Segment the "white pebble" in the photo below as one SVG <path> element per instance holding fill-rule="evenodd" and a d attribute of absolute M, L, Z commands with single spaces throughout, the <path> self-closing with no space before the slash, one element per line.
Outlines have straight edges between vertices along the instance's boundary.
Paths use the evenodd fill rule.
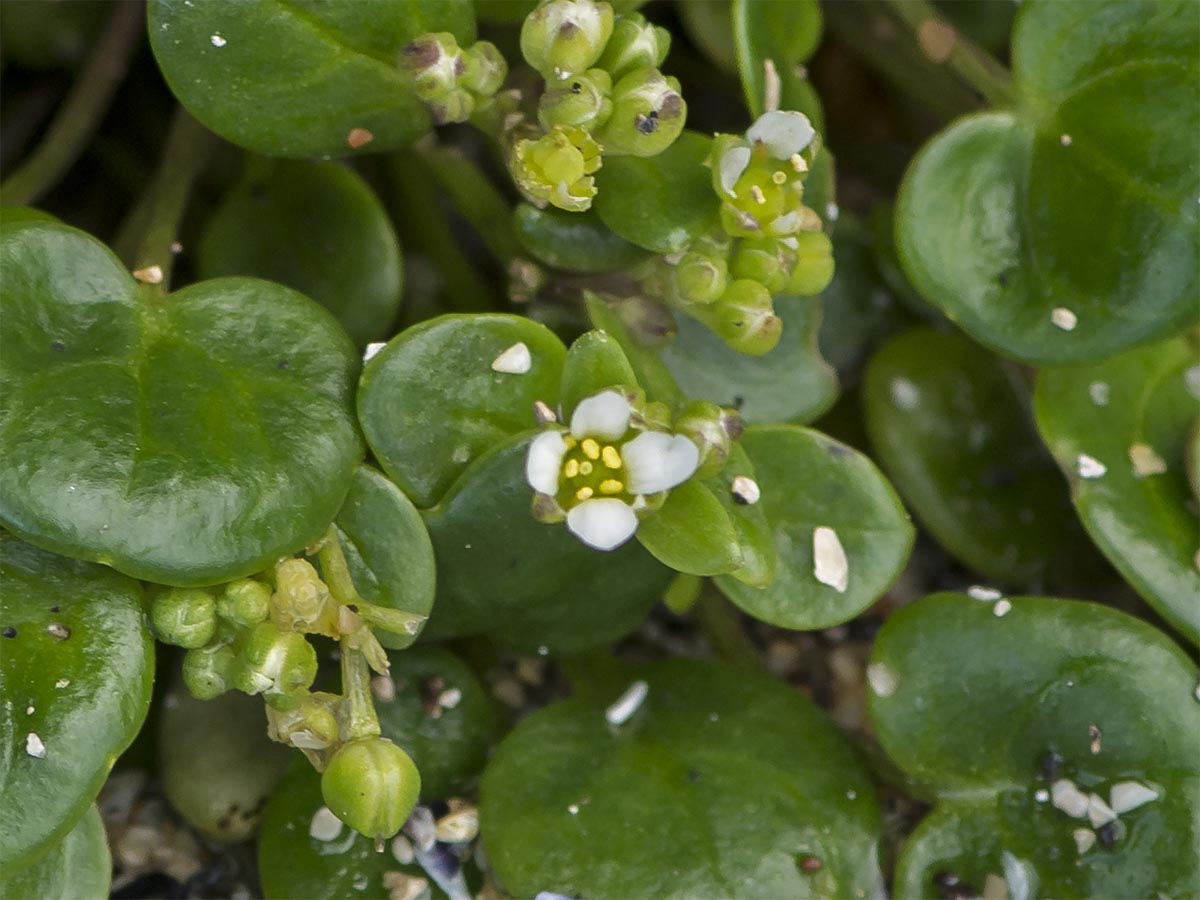
<path fill-rule="evenodd" d="M 219 34 L 214 34 L 210 37 L 210 41 L 213 46 L 219 48 L 223 47 L 227 44 L 227 40 Z"/>
<path fill-rule="evenodd" d="M 1118 816 L 1160 798 L 1158 792 L 1135 781 L 1125 781 L 1113 785 L 1110 791 L 1110 803 L 1112 809 Z"/>
<path fill-rule="evenodd" d="M 445 709 L 453 709 L 461 702 L 462 696 L 461 690 L 457 688 L 452 688 L 441 692 L 437 699 L 439 706 Z"/>
<path fill-rule="evenodd" d="M 1060 136 L 1060 144 L 1065 147 L 1069 147 L 1072 143 L 1072 139 L 1071 135 L 1065 133 Z"/>
<path fill-rule="evenodd" d="M 820 526 L 813 530 L 814 577 L 817 581 L 833 588 L 840 593 L 844 593 L 848 586 L 848 560 L 837 534 L 833 529 L 825 526 Z"/>
<path fill-rule="evenodd" d="M 367 344 L 363 356 L 363 362 L 365 363 L 371 359 L 386 347 L 386 342 L 373 342 Z"/>
<path fill-rule="evenodd" d="M 35 707 L 32 705 L 28 705 L 25 711 L 27 715 L 33 715 L 35 711 Z"/>
<path fill-rule="evenodd" d="M 1002 617 L 1012 610 L 1012 603 L 1006 599 L 1001 599 L 994 604 L 993 609 L 993 614 L 997 617 Z"/>
<path fill-rule="evenodd" d="M 1089 386 L 1089 395 L 1094 405 L 1103 407 L 1108 405 L 1111 393 L 1110 387 L 1106 382 L 1100 381 L 1094 381 Z"/>
<path fill-rule="evenodd" d="M 894 694 L 898 686 L 898 678 L 895 672 L 884 663 L 872 663 L 867 666 L 866 672 L 868 682 L 875 694 L 881 697 L 888 697 Z"/>
<path fill-rule="evenodd" d="M 474 806 L 465 803 L 462 807 L 444 816 L 436 822 L 436 832 L 438 840 L 447 843 L 470 843 L 479 833 L 479 810 Z"/>
<path fill-rule="evenodd" d="M 530 372 L 532 365 L 532 358 L 528 346 L 523 342 L 518 342 L 505 350 L 492 362 L 491 367 L 495 372 L 510 374 L 524 374 Z"/>
<path fill-rule="evenodd" d="M 911 410 L 916 407 L 920 399 L 920 392 L 917 386 L 909 380 L 902 378 L 895 378 L 891 384 L 891 396 L 894 403 L 902 409 Z"/>
<path fill-rule="evenodd" d="M 40 737 L 35 733 L 30 732 L 26 738 L 26 752 L 29 756 L 40 759 L 45 758 L 46 754 L 46 749 L 44 744 Z"/>
<path fill-rule="evenodd" d="M 67 687 L 70 683 L 69 679 L 63 678 L 56 681 L 54 687 L 57 689 L 61 689 Z"/>
<path fill-rule="evenodd" d="M 1045 789 L 1038 789 L 1034 795 L 1036 801 L 1040 803 L 1044 803 L 1049 801 L 1050 797 L 1049 791 Z"/>
<path fill-rule="evenodd" d="M 1095 832 L 1087 828 L 1080 828 L 1072 831 L 1072 835 L 1075 841 L 1077 849 L 1077 853 L 1081 855 L 1085 854 L 1096 842 L 1096 836 Z"/>
<path fill-rule="evenodd" d="M 573 816 L 578 814 L 580 810 L 579 804 L 570 804 L 568 807 L 569 814 Z"/>
<path fill-rule="evenodd" d="M 1098 828 L 1113 821 L 1118 817 L 1115 811 L 1098 795 L 1094 793 L 1087 797 L 1087 816 L 1093 828 Z"/>
<path fill-rule="evenodd" d="M 333 841 L 342 833 L 344 826 L 342 821 L 326 806 L 322 806 L 316 811 L 311 819 L 309 833 L 311 838 L 324 842 Z"/>
<path fill-rule="evenodd" d="M 161 266 L 156 265 L 152 265 L 147 267 L 132 271 L 133 277 L 141 283 L 156 285 L 162 283 L 164 276 Z"/>
<path fill-rule="evenodd" d="M 1161 474 L 1167 471 L 1167 465 L 1165 461 L 1150 445 L 1143 443 L 1134 443 L 1129 447 L 1128 454 L 1135 476 L 1141 478 Z"/>
<path fill-rule="evenodd" d="M 414 849 L 410 840 L 404 834 L 398 834 L 392 841 L 390 846 L 391 852 L 396 861 L 403 865 L 409 865 L 414 861 L 415 857 Z"/>
<path fill-rule="evenodd" d="M 1086 454 L 1079 454 L 1077 458 L 1077 471 L 1082 478 L 1089 479 L 1094 479 L 1099 478 L 1105 475 L 1107 471 L 1107 467 L 1102 463 L 1096 459 Z"/>
<path fill-rule="evenodd" d="M 646 698 L 649 688 L 645 681 L 637 680 L 605 711 L 605 718 L 610 724 L 620 726 L 631 718 L 641 706 Z"/>
<path fill-rule="evenodd" d="M 1003 596 L 1002 592 L 993 588 L 977 585 L 973 585 L 968 587 L 966 592 L 969 597 L 976 600 L 989 602 L 1001 599 Z"/>
<path fill-rule="evenodd" d="M 761 490 L 757 482 L 746 476 L 738 475 L 733 480 L 731 488 L 734 501 L 744 505 L 755 505 L 761 497 Z"/>
<path fill-rule="evenodd" d="M 1051 801 L 1054 806 L 1073 818 L 1083 818 L 1088 814 L 1089 802 L 1087 795 L 1083 794 L 1073 782 L 1068 779 L 1059 779 L 1051 785 Z"/>
<path fill-rule="evenodd" d="M 1051 317 L 1052 323 L 1057 327 L 1065 331 L 1070 331 L 1074 330 L 1078 322 L 1078 316 L 1072 311 L 1064 307 L 1058 307 L 1052 310 Z"/>

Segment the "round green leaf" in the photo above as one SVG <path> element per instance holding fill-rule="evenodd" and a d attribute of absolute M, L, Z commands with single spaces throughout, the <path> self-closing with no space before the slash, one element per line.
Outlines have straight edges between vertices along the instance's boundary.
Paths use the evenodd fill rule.
<path fill-rule="evenodd" d="M 741 567 L 743 561 L 737 532 L 723 504 L 705 484 L 697 481 L 688 481 L 671 490 L 662 508 L 641 522 L 637 532 L 638 541 L 658 560 L 675 571 L 704 576 L 728 573 Z"/>
<path fill-rule="evenodd" d="M 583 699 L 560 702 L 529 717 L 500 745 L 485 773 L 481 791 L 481 818 L 485 851 L 501 882 L 517 897 L 547 891 L 572 897 L 605 898 L 740 897 L 749 898 L 878 896 L 883 890 L 877 859 L 879 816 L 870 779 L 838 731 L 812 703 L 790 688 L 760 674 L 709 663 L 673 660 L 629 669 L 629 680 L 642 679 L 649 688 L 643 703 L 623 725 L 608 724 L 603 705 Z M 815 872 L 806 871 L 810 857 L 821 863 Z"/>
<path fill-rule="evenodd" d="M 774 579 L 778 560 L 773 530 L 761 503 L 747 504 L 734 490 L 734 480 L 740 477 L 756 480 L 756 473 L 748 455 L 740 443 L 734 443 L 730 448 L 728 459 L 722 471 L 704 482 L 721 503 L 734 527 L 741 560 L 740 566 L 730 574 L 736 579 L 756 587 L 768 585 Z"/>
<path fill-rule="evenodd" d="M 593 330 L 583 334 L 573 342 L 568 351 L 563 370 L 560 406 L 564 422 L 569 422 L 576 406 L 580 401 L 610 388 L 619 387 L 634 389 L 638 388 L 638 380 L 623 349 L 617 340 L 606 332 L 599 330 Z"/>
<path fill-rule="evenodd" d="M 551 207 L 539 209 L 529 204 L 520 204 L 514 212 L 514 227 L 520 244 L 538 260 L 547 265 L 574 272 L 600 273 L 627 269 L 646 259 L 650 254 L 645 250 L 621 238 L 608 228 L 592 210 L 580 213 L 567 212 Z"/>
<path fill-rule="evenodd" d="M 109 897 L 111 883 L 112 863 L 103 822 L 97 808 L 93 803 L 66 835 L 33 863 L 0 879 L 0 896 L 10 900 L 104 900 Z"/>
<path fill-rule="evenodd" d="M 914 538 L 913 526 L 890 484 L 869 459 L 853 449 L 811 429 L 782 425 L 749 427 L 740 442 L 752 462 L 761 494 L 760 502 L 773 535 L 778 562 L 774 581 L 763 587 L 754 587 L 725 575 L 715 580 L 719 588 L 737 605 L 755 618 L 786 628 L 805 630 L 829 627 L 851 619 L 878 599 L 897 577 L 907 561 Z M 836 555 L 822 553 L 819 566 L 814 548 L 831 540 L 826 531 L 831 529 L 847 563 L 846 579 L 839 590 Z"/>
<path fill-rule="evenodd" d="M 430 119 L 399 64 L 403 47 L 424 32 L 451 32 L 462 45 L 472 43 L 475 17 L 469 0 L 337 0 L 333 3 L 298 0 L 150 0 L 149 31 L 153 51 L 171 91 L 202 124 L 236 144 L 267 155 L 294 157 L 349 154 L 349 133 L 358 128 L 370 133 L 372 139 L 360 148 L 365 152 L 390 150 L 410 142 L 430 129 Z"/>
<path fill-rule="evenodd" d="M 667 587 L 671 574 L 633 540 L 611 553 L 592 550 L 570 534 L 564 524 L 548 525 L 533 519 L 530 506 L 534 494 L 525 479 L 525 458 L 530 432 L 508 441 L 477 460 L 426 518 L 437 561 L 438 595 L 426 635 L 435 639 L 484 633 L 502 645 L 528 650 L 544 647 L 557 654 L 611 642 L 635 629 Z"/>
<path fill-rule="evenodd" d="M 281 161 L 251 167 L 250 175 L 229 194 L 206 224 L 199 246 L 198 267 L 201 278 L 235 275 L 255 276 L 280 283 L 304 293 L 330 310 L 357 344 L 363 345 L 389 333 L 400 304 L 402 275 L 399 243 L 385 208 L 365 181 L 349 167 L 329 162 Z"/>
<path fill-rule="evenodd" d="M 432 545 L 420 514 L 401 490 L 374 468 L 364 465 L 356 472 L 346 499 L 334 523 L 355 587 L 364 599 L 375 605 L 427 616 L 432 608 L 435 594 L 435 564 Z M 385 647 L 402 648 L 414 643 L 416 636 L 375 629 L 376 636 Z"/>
<path fill-rule="evenodd" d="M 1150 3 L 1044 0 L 1022 4 L 1012 43 L 1016 109 L 962 118 L 925 147 L 907 172 L 896 209 L 898 246 L 905 269 L 919 291 L 978 340 L 1015 359 L 1043 363 L 1094 359 L 1176 331 L 1195 321 L 1198 286 L 1197 197 L 1200 193 L 1200 103 L 1198 97 L 1200 6 L 1186 0 Z"/>
<path fill-rule="evenodd" d="M 135 577 L 178 586 L 211 584 L 250 574 L 319 537 L 337 512 L 363 451 L 350 408 L 358 354 L 331 315 L 308 299 L 282 286 L 251 279 L 221 279 L 195 284 L 165 298 L 141 291 L 110 250 L 80 231 L 50 222 L 6 223 L 0 233 L 0 265 L 5 273 L 0 359 L 0 450 L 7 464 L 0 475 L 0 521 L 22 537 L 67 555 L 102 562 Z"/>
<path fill-rule="evenodd" d="M 401 333 L 368 362 L 363 373 L 358 398 L 359 417 L 368 443 L 386 473 L 420 508 L 432 507 L 475 458 L 508 436 L 527 430 L 534 424 L 533 403 L 539 400 L 552 404 L 558 396 L 566 350 L 559 339 L 545 327 L 526 318 L 509 315 L 446 315 L 420 324 Z M 497 371 L 494 367 L 502 354 L 522 343 L 530 353 L 531 365 L 527 372 Z"/>
<path fill-rule="evenodd" d="M 147 713 L 153 678 L 153 643 L 144 622 L 139 584 L 104 567 L 60 557 L 0 534 L 0 698 L 0 796 L 4 796 L 4 814 L 0 819 L 0 870 L 16 871 L 68 832 L 96 797 L 118 755 L 133 741 Z"/>
<path fill-rule="evenodd" d="M 763 2 L 759 0 L 733 0 L 731 11 L 735 52 L 744 92 L 752 116 L 757 117 L 766 111 L 766 62 L 770 60 L 780 81 L 779 108 L 800 111 L 813 115 L 815 97 L 800 64 L 813 54 L 821 37 L 822 17 L 817 0 L 789 0 L 785 2 Z M 819 103 L 814 123 L 820 129 Z"/>
<path fill-rule="evenodd" d="M 1091 538 L 1129 583 L 1174 627 L 1194 642 L 1200 639 L 1200 578 L 1197 537 L 1200 526 L 1186 475 L 1185 452 L 1200 393 L 1200 359 L 1191 341 L 1179 339 L 1137 350 L 1088 366 L 1043 370 L 1038 379 L 1034 405 L 1039 431 L 1068 478 L 1076 509 Z"/>
<path fill-rule="evenodd" d="M 1177 646 L 1154 628 L 1115 610 L 1088 603 L 1021 597 L 985 603 L 961 595 L 940 594 L 905 607 L 888 619 L 874 648 L 869 669 L 871 721 L 882 746 L 907 774 L 937 797 L 937 807 L 905 845 L 898 868 L 895 894 L 900 898 L 937 896 L 934 875 L 948 872 L 980 891 L 988 875 L 1007 878 L 1009 896 L 1018 896 L 1020 879 L 1032 885 L 1023 896 L 1066 897 L 1194 896 L 1200 888 L 1200 871 L 1195 854 L 1200 787 L 1196 774 L 1196 747 L 1200 745 L 1200 707 L 1195 698 L 1198 669 Z M 1088 819 L 1068 816 L 1048 796 L 1054 780 L 1062 778 L 1108 803 L 1113 785 L 1132 780 L 1157 792 L 1157 798 L 1120 815 L 1111 847 L 1102 840 L 1080 853 L 1073 831 L 1093 832 Z"/>
<path fill-rule="evenodd" d="M 678 335 L 661 353 L 663 361 L 688 397 L 737 408 L 748 423 L 762 424 L 784 422 L 804 423 L 814 420 L 832 406 L 838 394 L 837 375 L 817 349 L 817 336 L 821 315 L 820 301 L 812 298 L 778 297 L 775 310 L 783 322 L 783 333 L 778 346 L 763 356 L 751 356 L 735 351 L 706 327 L 686 316 L 678 316 Z"/>
<path fill-rule="evenodd" d="M 964 337 L 919 328 L 892 339 L 872 358 L 864 384 L 866 420 L 872 443 L 891 478 L 927 528 L 949 552 L 975 571 L 1004 584 L 1028 584 L 1080 561 L 1091 562 L 1086 541 L 1056 467 L 1037 436 L 1028 409 L 1028 392 L 1017 373 Z"/>
<path fill-rule="evenodd" d="M 676 252 L 717 224 L 719 201 L 713 189 L 711 172 L 706 164 L 711 148 L 711 138 L 685 130 L 665 152 L 653 157 L 608 157 L 595 177 L 598 192 L 594 206 L 601 220 L 614 233 L 637 246 L 663 254 Z"/>

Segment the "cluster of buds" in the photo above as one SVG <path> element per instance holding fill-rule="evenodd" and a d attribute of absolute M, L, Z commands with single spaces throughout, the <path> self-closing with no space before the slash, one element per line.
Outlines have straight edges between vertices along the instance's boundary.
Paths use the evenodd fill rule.
<path fill-rule="evenodd" d="M 600 155 L 657 156 L 680 135 L 687 116 L 678 81 L 662 74 L 658 68 L 670 48 L 668 31 L 650 24 L 638 12 L 615 16 L 609 3 L 595 0 L 544 0 L 523 22 L 520 47 L 527 62 L 542 74 L 546 85 L 538 107 L 539 128 L 514 135 L 510 164 L 514 179 L 531 202 L 543 208 L 547 203 L 573 212 L 587 209 L 595 192 L 592 174 L 600 165 Z M 578 164 L 551 172 L 535 162 L 552 154 L 594 159 L 595 166 L 577 175 Z M 574 181 L 553 180 L 560 174 L 574 175 Z"/>
<path fill-rule="evenodd" d="M 507 63 L 492 43 L 480 41 L 467 48 L 460 48 L 453 34 L 442 32 L 423 35 L 405 46 L 401 54 L 401 65 L 411 76 L 415 94 L 426 106 L 435 123 L 442 124 L 468 121 L 478 108 L 492 100 L 502 86 L 507 74 Z"/>

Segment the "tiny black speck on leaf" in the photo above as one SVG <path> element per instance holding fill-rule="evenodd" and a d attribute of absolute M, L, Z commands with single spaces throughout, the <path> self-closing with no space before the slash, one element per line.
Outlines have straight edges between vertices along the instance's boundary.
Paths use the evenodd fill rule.
<path fill-rule="evenodd" d="M 53 350 L 62 352 L 66 350 L 66 346 L 64 342 L 58 340 L 54 340 L 50 345 Z"/>
<path fill-rule="evenodd" d="M 2 633 L 4 637 L 9 638 L 15 638 L 17 635 L 17 631 L 13 626 L 8 626 L 3 629 Z"/>

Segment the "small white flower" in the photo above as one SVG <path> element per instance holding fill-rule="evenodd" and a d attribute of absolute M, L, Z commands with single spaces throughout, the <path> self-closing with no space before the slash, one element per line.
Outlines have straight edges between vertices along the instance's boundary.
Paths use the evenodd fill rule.
<path fill-rule="evenodd" d="M 562 459 L 568 449 L 561 432 L 555 430 L 544 432 L 536 437 L 530 445 L 526 465 L 527 482 L 538 492 L 550 495 L 557 494 Z"/>
<path fill-rule="evenodd" d="M 577 406 L 572 416 L 570 426 L 571 434 L 578 439 L 593 437 L 608 440 L 616 440 L 623 436 L 628 429 L 632 411 L 629 402 L 620 394 L 614 391 L 605 391 L 581 401 Z"/>
<path fill-rule="evenodd" d="M 751 158 L 751 149 L 747 146 L 733 146 L 721 156 L 719 163 L 720 182 L 723 190 L 731 197 L 736 198 L 735 185 L 748 166 Z"/>
<path fill-rule="evenodd" d="M 807 116 L 800 112 L 776 110 L 764 113 L 747 130 L 746 137 L 751 143 L 763 143 L 774 159 L 786 160 L 808 147 L 814 139 L 816 132 Z"/>
<path fill-rule="evenodd" d="M 613 550 L 626 542 L 636 531 L 638 520 L 631 506 L 616 498 L 587 499 L 571 509 L 567 515 L 567 528 L 587 545 L 602 551 Z"/>
<path fill-rule="evenodd" d="M 696 471 L 699 461 L 699 450 L 691 440 L 681 435 L 671 435 L 661 432 L 644 432 L 620 448 L 629 476 L 629 486 L 632 493 L 645 495 L 667 490 L 678 485 L 689 478 Z"/>

